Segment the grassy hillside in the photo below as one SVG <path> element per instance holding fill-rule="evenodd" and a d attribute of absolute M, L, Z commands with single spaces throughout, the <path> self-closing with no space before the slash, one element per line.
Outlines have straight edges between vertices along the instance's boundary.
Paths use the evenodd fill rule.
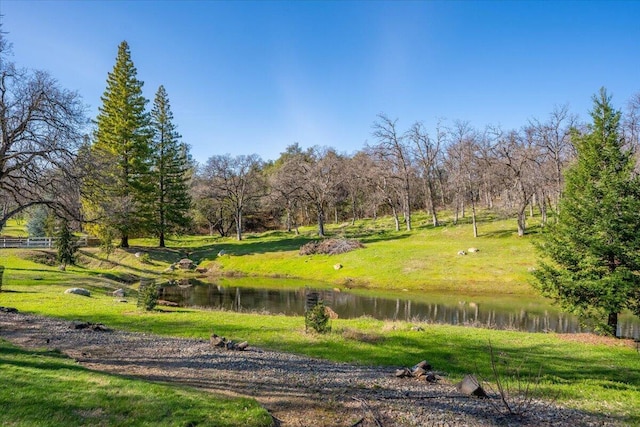
<path fill-rule="evenodd" d="M 485 217 L 479 228 L 481 236 L 474 238 L 470 224 L 447 225 L 435 228 L 425 224 L 428 218 L 418 216 L 415 222 L 418 226 L 411 232 L 394 232 L 389 219 L 359 221 L 356 225 L 331 225 L 327 227 L 329 236 L 359 239 L 366 247 L 340 255 L 299 255 L 299 248 L 305 243 L 317 239 L 314 228 L 302 228 L 299 237 L 292 233 L 274 232 L 248 236 L 241 243 L 230 239 L 217 239 L 195 252 L 202 265 L 223 272 L 238 272 L 259 276 L 295 277 L 326 282 L 337 286 L 440 291 L 456 290 L 468 293 L 498 293 L 529 294 L 533 292 L 529 284 L 531 268 L 536 265 L 530 235 L 521 238 L 517 236 L 515 221 Z M 480 252 L 458 255 L 459 251 L 474 247 Z M 218 256 L 219 250 L 224 250 L 225 255 Z M 340 269 L 335 268 L 336 263 L 342 265 Z"/>

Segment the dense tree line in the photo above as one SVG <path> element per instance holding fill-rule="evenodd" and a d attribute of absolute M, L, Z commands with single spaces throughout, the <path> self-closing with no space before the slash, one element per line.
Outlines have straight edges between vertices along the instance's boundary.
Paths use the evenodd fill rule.
<path fill-rule="evenodd" d="M 479 129 L 464 121 L 439 122 L 431 134 L 420 121 L 401 129 L 400 121 L 381 114 L 373 121 L 371 133 L 372 142 L 350 156 L 329 147 L 302 148 L 297 143 L 289 146 L 275 161 L 264 162 L 253 154 L 250 169 L 220 165 L 242 165 L 248 156 L 214 156 L 197 169 L 192 191 L 197 202 L 192 207 L 195 224 L 205 231 L 226 235 L 234 230 L 240 239 L 239 227 L 250 229 L 283 228 L 289 231 L 300 225 L 316 223 L 319 236 L 323 236 L 326 221 L 339 222 L 390 215 L 394 220 L 396 230 L 412 228 L 411 213 L 421 210 L 428 213 L 434 226 L 440 225 L 439 212 L 446 210 L 453 213 L 454 222 L 470 216 L 474 235 L 478 236 L 477 209 L 489 209 L 517 219 L 518 235 L 526 234 L 528 216 L 536 211 L 546 223 L 550 211 L 557 211 L 564 186 L 564 171 L 575 158 L 574 138 L 587 127 L 565 106 L 558 106 L 544 119 L 533 119 L 521 128 L 508 130 L 490 125 Z M 621 132 L 627 144 L 634 147 L 638 144 L 640 103 L 637 96 L 627 108 Z M 253 185 L 228 184 L 236 180 L 241 183 L 248 178 L 249 169 Z M 240 213 L 253 221 L 242 223 Z M 239 204 L 244 199 L 252 202 Z"/>

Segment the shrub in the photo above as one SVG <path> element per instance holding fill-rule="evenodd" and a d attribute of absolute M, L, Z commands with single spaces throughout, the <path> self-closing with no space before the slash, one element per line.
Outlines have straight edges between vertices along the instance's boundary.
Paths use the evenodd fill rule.
<path fill-rule="evenodd" d="M 78 246 L 69 227 L 66 219 L 62 219 L 60 223 L 58 232 L 56 234 L 56 238 L 55 244 L 57 251 L 57 260 L 61 265 L 65 266 L 70 264 L 74 264 L 76 260 L 75 256 Z"/>
<path fill-rule="evenodd" d="M 525 358 L 515 364 L 508 355 L 501 352 L 497 354 L 489 341 L 489 350 L 491 369 L 491 381 L 484 381 L 485 387 L 492 393 L 497 395 L 499 399 L 499 404 L 492 399 L 488 400 L 495 410 L 502 415 L 521 417 L 525 416 L 532 408 L 534 403 L 534 395 L 540 393 L 540 389 L 542 376 L 542 367 L 539 368 L 537 372 L 532 372 L 525 369 Z M 554 401 L 558 398 L 556 396 L 550 400 Z M 491 385 L 495 383 L 495 388 Z"/>
<path fill-rule="evenodd" d="M 316 305 L 309 309 L 305 314 L 305 327 L 307 331 L 310 328 L 319 333 L 327 333 L 331 331 L 331 327 L 329 323 L 330 318 L 325 308 L 325 305 L 323 301 L 319 301 Z"/>
<path fill-rule="evenodd" d="M 157 304 L 159 295 L 159 288 L 154 279 L 141 279 L 138 291 L 138 297 L 137 306 L 147 311 L 153 310 Z"/>

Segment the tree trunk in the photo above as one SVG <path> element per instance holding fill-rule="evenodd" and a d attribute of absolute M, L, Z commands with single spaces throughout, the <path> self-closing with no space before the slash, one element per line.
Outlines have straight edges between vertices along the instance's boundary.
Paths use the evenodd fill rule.
<path fill-rule="evenodd" d="M 410 202 L 409 198 L 407 193 L 404 203 L 404 218 L 406 226 L 407 231 L 411 231 L 412 229 L 411 219 Z"/>
<path fill-rule="evenodd" d="M 324 211 L 321 205 L 317 205 L 317 216 L 318 230 L 318 234 L 321 238 L 325 236 L 324 225 Z"/>
<path fill-rule="evenodd" d="M 289 232 L 291 231 L 291 214 L 289 209 L 287 209 L 286 212 L 286 231 Z"/>
<path fill-rule="evenodd" d="M 477 226 L 476 215 L 475 202 L 473 194 L 471 196 L 472 220 L 473 234 L 474 238 L 478 238 L 478 231 Z"/>
<path fill-rule="evenodd" d="M 123 233 L 121 237 L 121 241 L 120 246 L 122 248 L 129 248 L 128 235 L 124 233 Z"/>
<path fill-rule="evenodd" d="M 238 241 L 242 241 L 242 211 L 241 209 L 236 212 L 236 236 Z"/>
<path fill-rule="evenodd" d="M 396 209 L 392 205 L 392 212 L 395 223 L 395 231 L 400 231 L 400 226 L 398 214 Z"/>
<path fill-rule="evenodd" d="M 160 248 L 164 248 L 165 246 L 165 236 L 163 231 L 161 231 L 159 235 L 159 246 Z"/>
<path fill-rule="evenodd" d="M 526 206 L 523 206 L 518 212 L 517 217 L 518 235 L 519 237 L 523 237 L 525 233 L 526 227 Z"/>
<path fill-rule="evenodd" d="M 609 313 L 608 318 L 608 325 L 612 334 L 616 337 L 618 337 L 617 331 L 618 319 L 618 313 Z"/>

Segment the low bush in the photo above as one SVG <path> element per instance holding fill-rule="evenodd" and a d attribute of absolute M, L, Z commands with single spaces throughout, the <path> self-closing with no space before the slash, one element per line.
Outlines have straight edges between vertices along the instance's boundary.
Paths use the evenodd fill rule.
<path fill-rule="evenodd" d="M 138 292 L 138 297 L 137 306 L 147 311 L 153 310 L 157 304 L 159 296 L 159 287 L 154 280 L 150 279 L 145 280 L 141 280 Z"/>
<path fill-rule="evenodd" d="M 331 327 L 329 323 L 330 317 L 327 312 L 326 307 L 323 301 L 319 301 L 316 305 L 309 309 L 305 314 L 305 327 L 307 331 L 310 328 L 317 332 L 322 334 L 327 333 L 331 331 Z"/>

